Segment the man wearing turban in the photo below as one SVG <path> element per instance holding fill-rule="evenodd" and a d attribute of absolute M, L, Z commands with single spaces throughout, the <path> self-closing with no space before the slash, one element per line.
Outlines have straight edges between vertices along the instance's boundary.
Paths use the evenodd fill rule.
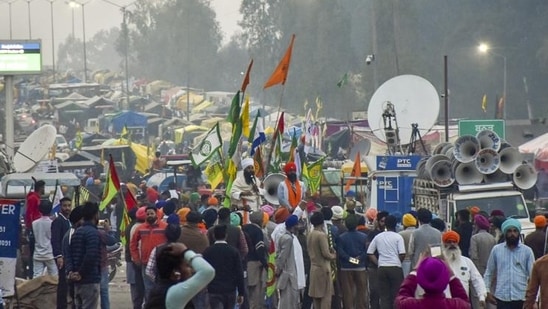
<path fill-rule="evenodd" d="M 261 199 L 260 195 L 264 195 L 264 192 L 259 181 L 255 177 L 254 166 L 254 162 L 253 158 L 246 158 L 241 161 L 241 171 L 238 171 L 230 191 L 231 204 L 238 207 L 239 209 L 252 210 L 258 210 L 261 205 Z"/>
<path fill-rule="evenodd" d="M 297 177 L 296 171 L 297 171 L 295 163 L 291 162 L 284 165 L 284 172 L 286 175 L 285 181 L 281 182 L 278 187 L 278 195 L 280 206 L 286 207 L 291 211 L 295 209 L 296 207 L 301 205 L 301 203 L 305 203 L 306 187 L 303 182 L 299 181 Z"/>
<path fill-rule="evenodd" d="M 471 260 L 473 261 L 481 275 L 483 276 L 485 272 L 487 264 L 488 259 L 492 249 L 496 244 L 496 240 L 494 236 L 489 233 L 490 227 L 490 222 L 484 215 L 478 214 L 473 219 L 476 232 L 471 238 L 471 242 L 469 252 Z"/>
<path fill-rule="evenodd" d="M 496 278 L 496 285 L 493 293 L 488 292 L 487 301 L 498 306 L 500 308 L 504 307 L 509 308 L 522 308 L 526 294 L 526 288 L 533 268 L 534 256 L 532 249 L 520 242 L 521 225 L 519 221 L 512 218 L 507 218 L 501 226 L 502 234 L 505 239 L 505 242 L 495 245 L 492 250 L 488 262 L 486 271 L 484 276 L 484 280 L 487 290 L 490 291 L 495 276 Z"/>
<path fill-rule="evenodd" d="M 472 260 L 462 255 L 459 245 L 460 239 L 460 235 L 456 232 L 451 230 L 442 234 L 442 254 L 448 263 L 454 274 L 460 281 L 469 297 L 470 285 L 471 282 L 475 295 L 479 296 L 480 307 L 485 309 L 485 300 L 487 293 L 483 279 L 481 275 L 472 261 Z M 448 298 L 451 294 L 447 288 L 444 292 Z"/>

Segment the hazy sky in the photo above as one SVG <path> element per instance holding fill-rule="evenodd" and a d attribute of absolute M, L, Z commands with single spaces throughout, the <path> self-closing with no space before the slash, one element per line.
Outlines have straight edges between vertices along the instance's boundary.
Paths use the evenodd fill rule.
<path fill-rule="evenodd" d="M 12 39 L 29 39 L 28 0 L 0 0 L 0 39 L 10 39 L 9 1 L 11 2 L 12 34 Z M 88 0 L 84 6 L 85 15 L 86 39 L 88 40 L 97 32 L 102 29 L 108 29 L 115 26 L 119 26 L 122 21 L 122 16 L 120 9 L 102 0 Z M 51 51 L 51 8 L 49 0 L 30 0 L 31 34 L 32 39 L 41 39 L 43 46 L 43 64 L 50 65 L 52 60 Z M 240 28 L 237 23 L 240 18 L 238 0 L 211 0 L 212 6 L 215 11 L 223 33 L 225 43 L 229 41 L 230 36 Z M 53 5 L 54 29 L 55 48 L 72 32 L 72 9 L 68 4 L 69 0 L 54 0 Z M 76 37 L 82 38 L 82 9 L 77 7 L 74 11 L 74 29 Z M 122 6 L 132 3 L 132 0 L 109 0 Z"/>

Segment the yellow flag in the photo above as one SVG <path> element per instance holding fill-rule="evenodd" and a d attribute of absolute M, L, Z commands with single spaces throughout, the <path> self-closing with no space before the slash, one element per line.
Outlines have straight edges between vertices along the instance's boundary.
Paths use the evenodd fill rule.
<path fill-rule="evenodd" d="M 482 99 L 482 103 L 481 107 L 484 113 L 486 112 L 487 102 L 487 96 L 485 93 Z"/>
<path fill-rule="evenodd" d="M 316 102 L 317 111 L 316 109 L 315 119 L 319 119 L 320 110 L 323 108 L 323 104 L 320 98 L 318 97 L 316 97 L 315 104 Z"/>
<path fill-rule="evenodd" d="M 249 138 L 250 132 L 250 128 L 249 123 L 250 119 L 249 102 L 249 96 L 246 96 L 246 98 L 243 107 L 241 116 L 242 128 L 242 132 L 243 136 L 247 139 Z"/>
<path fill-rule="evenodd" d="M 221 162 L 210 162 L 204 171 L 204 173 L 207 177 L 209 184 L 210 184 L 212 189 L 214 189 L 222 182 L 223 178 L 222 167 L 220 163 Z"/>
<path fill-rule="evenodd" d="M 78 128 L 76 135 L 76 140 L 75 145 L 78 150 L 80 150 L 82 146 L 83 141 L 82 132 Z"/>

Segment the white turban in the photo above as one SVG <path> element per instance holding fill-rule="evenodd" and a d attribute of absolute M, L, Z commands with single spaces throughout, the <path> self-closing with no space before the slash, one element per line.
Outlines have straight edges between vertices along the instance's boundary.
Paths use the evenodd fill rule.
<path fill-rule="evenodd" d="M 248 167 L 249 166 L 254 166 L 254 162 L 253 158 L 246 158 L 241 161 L 241 166 L 242 170 Z"/>

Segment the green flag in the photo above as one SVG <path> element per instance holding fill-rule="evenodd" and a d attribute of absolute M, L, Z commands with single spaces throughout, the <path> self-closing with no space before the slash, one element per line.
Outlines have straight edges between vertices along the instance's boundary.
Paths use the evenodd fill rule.
<path fill-rule="evenodd" d="M 342 78 L 341 78 L 337 84 L 338 87 L 340 88 L 344 86 L 348 81 L 348 73 L 345 73 Z"/>
<path fill-rule="evenodd" d="M 231 104 L 230 110 L 227 116 L 227 121 L 233 124 L 234 125 L 240 118 L 241 109 L 240 102 L 240 91 L 238 91 L 234 97 Z"/>
<path fill-rule="evenodd" d="M 255 118 L 248 138 L 248 141 L 251 145 L 253 142 L 255 137 L 255 133 L 257 125 L 258 120 L 260 113 L 258 112 Z"/>
<path fill-rule="evenodd" d="M 305 178 L 309 188 L 311 194 L 317 193 L 320 187 L 323 172 L 322 174 L 323 167 L 323 163 L 326 157 L 325 156 L 320 159 L 306 167 L 306 172 L 303 171 L 303 178 Z"/>
<path fill-rule="evenodd" d="M 217 123 L 207 134 L 201 142 L 194 148 L 192 150 L 190 157 L 194 166 L 199 166 L 211 157 L 216 151 L 222 147 L 222 142 L 219 129 L 219 124 Z"/>

